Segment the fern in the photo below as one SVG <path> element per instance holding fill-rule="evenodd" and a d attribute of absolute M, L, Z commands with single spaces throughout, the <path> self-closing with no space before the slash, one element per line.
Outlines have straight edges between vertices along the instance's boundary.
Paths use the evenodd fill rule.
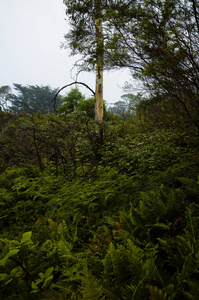
<path fill-rule="evenodd" d="M 186 208 L 185 214 L 186 226 L 186 230 L 185 232 L 187 237 L 189 241 L 193 246 L 195 249 L 196 241 L 197 237 L 199 233 L 199 221 L 198 216 L 199 210 L 199 206 L 194 203 L 192 204 L 191 204 L 187 207 Z"/>
<path fill-rule="evenodd" d="M 83 270 L 83 275 L 81 281 L 80 291 L 82 296 L 82 299 L 89 300 L 94 300 L 105 299 L 103 295 L 102 287 L 101 287 L 93 276 L 92 277 L 91 271 L 88 270 L 87 263 L 86 263 Z"/>
<path fill-rule="evenodd" d="M 186 197 L 192 196 L 197 197 L 199 196 L 199 180 L 197 181 L 193 179 L 184 177 L 178 177 L 178 179 L 183 185 L 185 190 L 184 192 Z"/>
<path fill-rule="evenodd" d="M 124 286 L 121 290 L 123 297 L 122 295 L 122 299 L 130 300 L 137 300 L 144 299 L 143 290 L 143 281 L 145 280 L 145 276 L 137 285 L 137 286 L 132 284 Z"/>
<path fill-rule="evenodd" d="M 197 272 L 198 266 L 194 261 L 192 255 L 190 254 L 185 257 L 185 260 L 181 270 L 182 271 L 178 273 L 176 279 L 176 284 L 178 288 L 181 288 L 184 282 L 189 278 L 190 274 L 194 274 L 194 272 Z"/>
<path fill-rule="evenodd" d="M 159 289 L 155 286 L 148 286 L 148 289 L 150 293 L 150 300 L 171 300 L 170 296 L 169 298 L 168 296 L 163 290 Z"/>
<path fill-rule="evenodd" d="M 186 297 L 186 299 L 195 300 L 199 299 L 198 298 L 199 292 L 198 280 L 186 280 L 185 282 L 188 286 L 189 287 L 189 291 L 184 291 L 183 293 Z"/>

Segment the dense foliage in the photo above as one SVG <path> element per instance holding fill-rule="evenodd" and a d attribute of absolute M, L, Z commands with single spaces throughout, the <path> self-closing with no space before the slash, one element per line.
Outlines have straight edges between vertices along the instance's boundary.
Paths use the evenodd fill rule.
<path fill-rule="evenodd" d="M 106 66 L 127 66 L 133 69 L 134 75 L 142 78 L 144 87 L 149 88 L 143 98 L 128 93 L 106 113 L 105 123 L 96 125 L 94 119 L 94 99 L 87 99 L 75 88 L 64 97 L 56 112 L 38 110 L 14 114 L 4 108 L 10 94 L 9 86 L 0 87 L 1 112 L 0 116 L 0 299 L 60 300 L 65 299 L 172 300 L 199 299 L 199 176 L 198 76 L 198 3 L 194 0 L 175 1 L 165 0 L 122 1 L 118 0 L 66 1 L 69 16 L 73 17 L 73 28 L 68 37 L 73 41 L 72 50 L 82 51 L 86 65 L 96 62 L 91 44 L 95 43 L 93 21 L 96 16 L 96 4 L 102 4 L 101 17 L 106 27 L 104 55 Z M 22 99 L 25 104 L 34 95 L 33 91 Z M 79 20 L 82 25 L 82 35 L 78 35 L 79 25 Z M 122 44 L 122 52 L 117 51 Z"/>
<path fill-rule="evenodd" d="M 148 119 L 147 108 L 140 107 L 135 118 L 121 121 L 113 116 L 104 125 L 104 141 L 96 136 L 94 120 L 84 110 L 76 109 L 72 112 L 42 115 L 40 112 L 34 115 L 24 115 L 20 117 L 5 114 L 0 137 L 1 156 L 0 167 L 0 221 L 1 225 L 0 238 L 0 298 L 5 299 L 171 299 L 198 299 L 199 256 L 198 226 L 199 200 L 199 186 L 198 182 L 199 166 L 198 152 L 199 142 L 198 134 L 192 124 L 183 116 L 181 123 L 172 122 L 174 112 L 167 112 L 167 117 L 156 123 L 156 109 L 152 110 Z"/>
<path fill-rule="evenodd" d="M 0 87 L 0 110 L 9 110 L 16 114 L 24 113 L 34 114 L 40 111 L 44 114 L 55 111 L 53 110 L 62 103 L 59 95 L 55 104 L 53 100 L 56 93 L 59 89 L 53 89 L 49 86 L 28 85 L 26 86 L 19 84 L 13 84 L 13 87 L 16 93 L 12 93 L 12 89 L 8 86 L 4 86 Z"/>

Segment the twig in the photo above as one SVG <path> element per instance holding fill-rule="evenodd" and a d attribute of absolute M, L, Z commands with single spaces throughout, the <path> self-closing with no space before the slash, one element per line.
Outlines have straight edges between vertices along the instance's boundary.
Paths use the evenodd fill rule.
<path fill-rule="evenodd" d="M 35 279 L 33 277 L 25 267 L 24 267 L 22 263 L 13 257 L 10 257 L 11 260 L 15 262 L 18 266 L 20 266 L 30 279 L 31 281 L 35 283 Z M 44 291 L 43 288 L 38 285 L 38 290 L 39 288 L 40 292 L 43 292 Z"/>

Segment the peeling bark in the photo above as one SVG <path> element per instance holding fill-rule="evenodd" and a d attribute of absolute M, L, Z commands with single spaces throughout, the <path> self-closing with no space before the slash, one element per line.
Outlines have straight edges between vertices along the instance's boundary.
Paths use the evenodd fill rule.
<path fill-rule="evenodd" d="M 101 18 L 96 18 L 95 24 L 96 30 L 96 62 L 97 60 L 96 67 L 96 80 L 95 99 L 95 121 L 98 122 L 103 122 L 103 46 L 104 48 L 103 41 L 102 22 Z M 97 7 L 98 10 L 100 10 L 100 7 Z"/>
<path fill-rule="evenodd" d="M 103 70 L 101 69 L 97 69 L 96 72 L 96 83 L 95 100 L 95 121 L 98 122 L 103 122 Z"/>

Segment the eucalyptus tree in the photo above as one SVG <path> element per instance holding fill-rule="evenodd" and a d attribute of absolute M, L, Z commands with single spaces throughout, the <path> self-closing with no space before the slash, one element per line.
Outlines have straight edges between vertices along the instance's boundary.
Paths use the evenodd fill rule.
<path fill-rule="evenodd" d="M 96 68 L 96 77 L 95 100 L 95 120 L 103 122 L 103 70 L 104 58 L 103 60 L 104 45 L 102 27 L 102 10 L 101 6 L 102 0 L 93 0 L 83 1 L 73 0 L 75 1 L 64 0 L 66 7 L 66 14 L 69 20 L 71 27 L 70 31 L 65 37 L 73 55 L 79 53 L 83 54 L 83 59 L 84 63 L 80 67 L 87 70 L 91 69 Z"/>
<path fill-rule="evenodd" d="M 66 7 L 66 13 L 70 26 L 70 31 L 65 36 L 66 44 L 71 50 L 71 55 L 82 54 L 82 63 L 77 64 L 81 70 L 89 71 L 96 70 L 95 106 L 95 120 L 98 122 L 103 122 L 103 70 L 120 66 L 119 61 L 123 59 L 124 54 L 126 54 L 126 50 L 119 45 L 120 41 L 117 37 L 112 20 L 117 10 L 121 11 L 123 9 L 129 8 L 134 1 L 108 0 L 64 0 Z"/>

